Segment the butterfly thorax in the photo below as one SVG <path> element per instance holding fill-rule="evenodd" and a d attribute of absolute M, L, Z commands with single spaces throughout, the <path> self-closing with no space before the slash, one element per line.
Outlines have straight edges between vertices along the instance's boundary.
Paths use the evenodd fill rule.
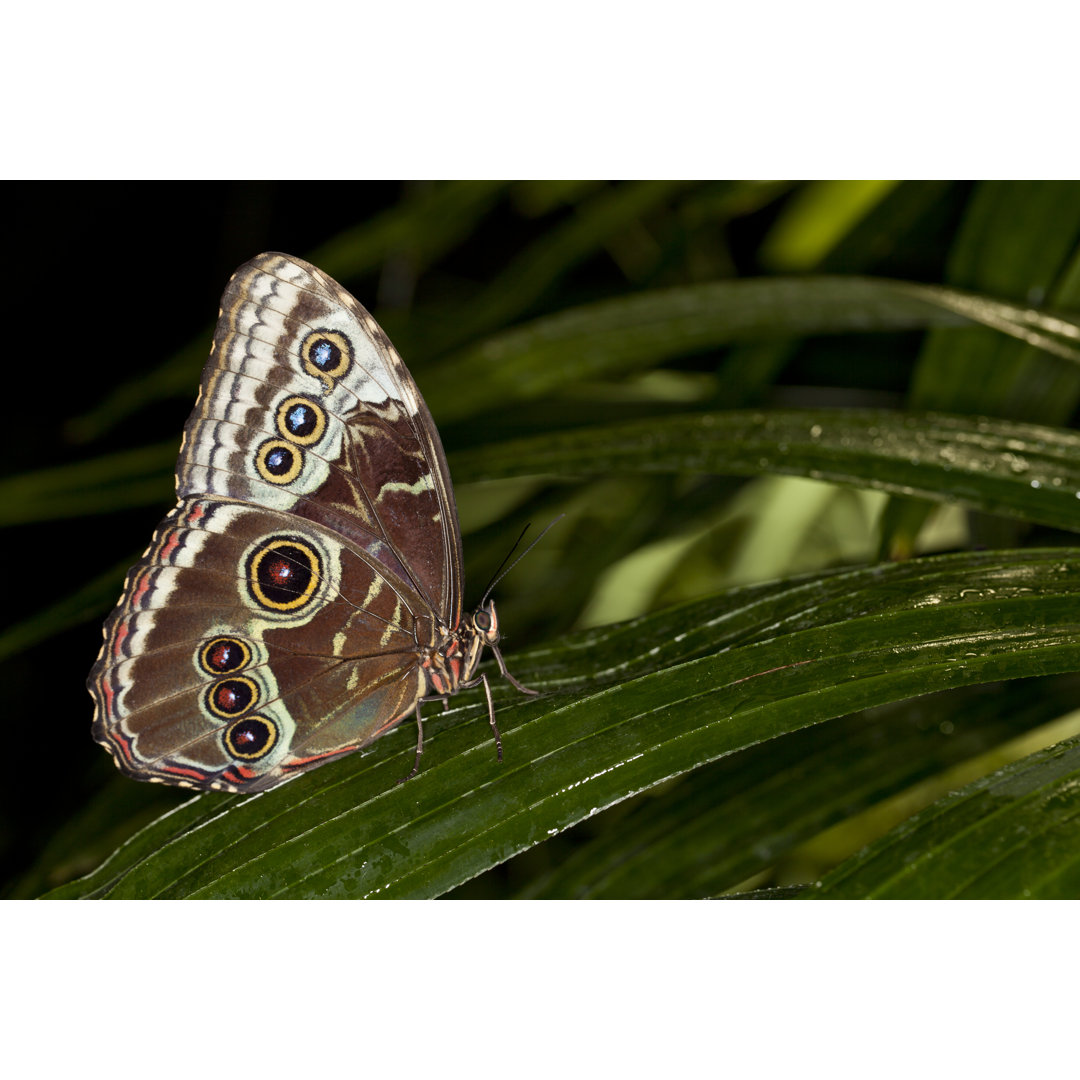
<path fill-rule="evenodd" d="M 496 646 L 500 638 L 494 602 L 488 601 L 460 623 L 458 628 L 447 633 L 422 662 L 421 667 L 427 680 L 429 691 L 425 696 L 436 697 L 450 695 L 472 682 L 484 648 Z"/>

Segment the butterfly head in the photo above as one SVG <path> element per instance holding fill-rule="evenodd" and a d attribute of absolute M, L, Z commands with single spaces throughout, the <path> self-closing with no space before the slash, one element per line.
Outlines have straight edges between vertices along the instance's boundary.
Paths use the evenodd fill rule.
<path fill-rule="evenodd" d="M 469 625 L 476 638 L 481 641 L 484 646 L 493 647 L 499 642 L 500 636 L 496 611 L 494 601 L 489 599 L 469 617 Z"/>

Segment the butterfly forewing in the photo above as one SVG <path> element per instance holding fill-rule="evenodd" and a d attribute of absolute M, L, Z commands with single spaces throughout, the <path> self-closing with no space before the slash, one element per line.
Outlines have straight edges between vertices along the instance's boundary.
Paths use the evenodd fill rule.
<path fill-rule="evenodd" d="M 437 430 L 410 373 L 375 321 L 352 296 L 314 266 L 286 256 L 271 254 L 258 257 L 239 269 L 227 287 L 198 403 L 186 427 L 178 474 L 178 494 L 209 493 L 230 496 L 310 518 L 338 531 L 413 586 L 443 620 L 453 626 L 461 615 L 461 548 L 451 482 Z"/>
<path fill-rule="evenodd" d="M 255 258 L 238 270 L 226 290 L 198 401 L 185 429 L 177 476 L 179 505 L 163 520 L 143 558 L 129 574 L 119 605 L 106 623 L 104 646 L 87 683 L 96 702 L 95 737 L 109 748 L 123 770 L 136 777 L 208 788 L 255 791 L 369 742 L 410 712 L 431 686 L 425 668 L 459 625 L 461 613 L 461 545 L 452 488 L 439 437 L 426 406 L 404 364 L 371 316 L 333 280 L 303 260 L 271 253 Z"/>

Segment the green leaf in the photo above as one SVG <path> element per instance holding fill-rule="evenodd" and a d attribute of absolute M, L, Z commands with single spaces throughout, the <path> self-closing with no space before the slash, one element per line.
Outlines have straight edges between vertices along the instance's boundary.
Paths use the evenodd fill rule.
<path fill-rule="evenodd" d="M 801 279 L 771 278 L 709 283 L 637 294 L 561 312 L 491 338 L 443 364 L 424 378 L 425 398 L 438 403 L 437 417 L 442 423 L 539 396 L 576 381 L 629 372 L 669 358 L 733 343 L 831 333 L 876 331 L 979 324 L 1034 345 L 1073 365 L 1080 363 L 1080 328 L 1069 320 L 987 297 L 912 283 L 860 277 L 818 277 Z"/>
<path fill-rule="evenodd" d="M 1074 431 L 999 420 L 928 414 L 906 414 L 875 410 L 784 410 L 682 415 L 553 433 L 450 454 L 451 471 L 458 483 L 526 476 L 578 477 L 616 472 L 704 472 L 725 475 L 752 475 L 763 471 L 802 476 L 877 490 L 956 502 L 988 512 L 1021 517 L 1072 530 L 1080 526 L 1080 437 Z M 167 446 L 161 445 L 0 481 L 0 524 L 60 518 L 69 513 L 103 512 L 140 502 L 163 503 L 164 484 L 139 477 L 162 469 Z"/>
<path fill-rule="evenodd" d="M 29 618 L 5 628 L 0 633 L 0 660 L 5 659 L 43 641 L 65 629 L 97 618 L 112 604 L 119 593 L 127 571 L 137 561 L 138 553 L 133 551 L 127 558 L 81 587 L 72 591 L 56 603 L 37 612 Z"/>
<path fill-rule="evenodd" d="M 794 410 L 717 413 L 672 417 L 523 439 L 453 455 L 453 474 L 461 481 L 532 475 L 577 476 L 633 471 L 660 472 L 710 472 L 727 475 L 751 475 L 765 471 L 806 477 L 896 493 L 957 502 L 989 512 L 1021 517 L 1068 529 L 1080 529 L 1080 436 L 1075 431 L 995 420 L 927 414 L 911 415 L 874 410 Z"/>
<path fill-rule="evenodd" d="M 510 660 L 515 674 L 546 693 L 539 701 L 501 694 L 497 709 L 503 732 L 505 763 L 496 763 L 481 704 L 462 706 L 431 722 L 424 770 L 404 786 L 394 782 L 407 768 L 411 735 L 399 728 L 365 755 L 343 759 L 268 793 L 250 797 L 202 795 L 143 831 L 98 871 L 49 895 L 131 897 L 433 897 L 617 802 L 713 760 L 844 714 L 922 693 L 983 682 L 1080 670 L 1080 551 L 1064 550 L 954 556 L 835 574 L 798 583 L 745 590 L 613 628 L 601 628 Z"/>
<path fill-rule="evenodd" d="M 0 527 L 78 516 L 96 515 L 136 506 L 166 504 L 174 497 L 172 477 L 179 448 L 178 440 L 171 439 L 162 443 L 106 455 L 75 463 L 21 474 L 0 480 Z"/>
<path fill-rule="evenodd" d="M 1079 736 L 1029 756 L 967 786 L 932 805 L 826 876 L 817 889 L 806 890 L 805 899 L 895 898 L 1034 899 L 1075 898 L 1080 892 L 1080 740 Z"/>
<path fill-rule="evenodd" d="M 762 246 L 761 257 L 768 266 L 787 271 L 806 271 L 816 266 L 854 226 L 892 193 L 899 182 L 878 180 L 864 181 L 835 180 L 815 182 L 801 189 L 788 205 Z"/>
<path fill-rule="evenodd" d="M 563 274 L 624 231 L 638 224 L 640 218 L 652 210 L 674 201 L 685 186 L 686 182 L 650 181 L 629 183 L 600 190 L 578 204 L 574 216 L 547 232 L 513 260 L 489 286 L 469 304 L 452 325 L 453 341 L 460 344 L 513 322 L 531 307 Z"/>
<path fill-rule="evenodd" d="M 751 748 L 696 770 L 683 780 L 637 798 L 628 813 L 620 805 L 607 813 L 590 839 L 580 840 L 565 857 L 556 859 L 546 874 L 528 873 L 521 895 L 528 898 L 687 898 L 717 894 L 763 872 L 803 841 L 960 761 L 966 760 L 1059 715 L 1073 704 L 1080 679 L 1071 676 L 1033 682 L 1025 680 L 933 695 L 839 718 Z M 592 821 L 577 827 L 588 831 Z"/>
<path fill-rule="evenodd" d="M 916 416 L 869 410 L 709 413 L 556 433 L 451 454 L 451 471 L 459 483 L 510 477 L 709 472 L 724 475 L 753 475 L 762 471 L 804 476 L 859 487 L 958 503 L 973 508 L 1080 532 L 1080 437 L 1073 431 L 994 420 L 926 415 Z M 123 505 L 140 487 L 138 478 L 161 461 L 167 445 L 58 468 L 0 481 L 0 505 L 16 516 L 33 513 L 48 521 L 76 508 L 98 512 L 110 507 L 115 492 Z M 686 518 L 658 489 L 654 506 L 641 489 L 622 492 L 608 483 L 604 501 L 623 508 L 620 527 L 608 541 L 582 540 L 587 555 L 577 557 L 574 567 L 590 580 L 645 537 L 657 514 L 666 514 L 672 527 Z M 0 656 L 9 655 L 106 609 L 121 582 L 127 562 L 86 584 L 81 590 L 0 634 Z M 24 490 L 36 493 L 22 502 L 17 494 Z M 505 524 L 498 534 L 498 545 L 504 544 Z M 491 550 L 488 566 L 499 557 Z"/>
<path fill-rule="evenodd" d="M 987 182 L 978 185 L 949 261 L 949 283 L 1022 303 L 1040 304 L 1056 310 L 1076 310 L 1080 303 L 1080 185 L 1035 181 L 1031 182 Z M 989 415 L 1054 424 L 1066 423 L 1080 399 L 1080 373 L 1073 364 L 1056 362 L 1020 338 L 1009 339 L 982 327 L 954 331 L 930 330 L 917 364 L 908 397 L 911 408 Z M 911 548 L 930 508 L 901 501 L 889 507 L 883 523 L 884 549 L 899 557 Z"/>

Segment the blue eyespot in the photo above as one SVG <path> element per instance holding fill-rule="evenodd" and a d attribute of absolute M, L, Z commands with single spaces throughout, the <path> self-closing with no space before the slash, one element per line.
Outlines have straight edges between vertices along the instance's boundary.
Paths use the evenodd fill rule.
<path fill-rule="evenodd" d="M 328 340 L 323 339 L 317 342 L 312 349 L 312 361 L 319 369 L 326 370 L 337 365 L 340 354 L 340 350 Z"/>
<path fill-rule="evenodd" d="M 317 444 L 326 433 L 328 420 L 325 412 L 318 404 L 304 397 L 292 396 L 280 401 L 276 413 L 276 425 L 279 432 L 286 441 L 285 448 L 291 443 L 307 446 Z M 319 370 L 313 367 L 313 371 Z"/>
<path fill-rule="evenodd" d="M 289 472 L 293 465 L 294 456 L 290 450 L 285 447 L 275 446 L 265 454 L 264 463 L 266 468 L 272 475 L 279 476 Z"/>
<path fill-rule="evenodd" d="M 300 344 L 300 357 L 304 370 L 322 380 L 327 390 L 332 390 L 335 380 L 344 377 L 351 365 L 353 356 L 353 348 L 348 336 L 339 331 L 326 328 L 317 328 L 310 331 Z"/>
<path fill-rule="evenodd" d="M 272 439 L 265 442 L 256 451 L 254 463 L 258 472 L 264 480 L 277 484 L 291 484 L 302 472 L 304 461 L 303 451 L 298 447 L 294 447 L 285 441 Z"/>
<path fill-rule="evenodd" d="M 308 405 L 298 404 L 288 411 L 286 421 L 287 428 L 293 435 L 306 436 L 313 431 L 317 422 L 317 418 L 314 412 Z"/>

